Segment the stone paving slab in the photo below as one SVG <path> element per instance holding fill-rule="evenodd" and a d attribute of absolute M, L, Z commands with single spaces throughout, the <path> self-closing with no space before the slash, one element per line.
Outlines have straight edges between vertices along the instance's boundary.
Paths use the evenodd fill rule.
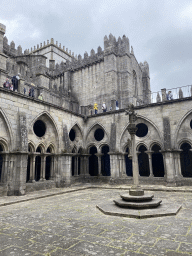
<path fill-rule="evenodd" d="M 154 191 L 154 196 L 163 200 L 168 200 L 174 205 L 181 204 L 182 208 L 177 215 L 144 219 L 137 219 L 106 215 L 96 208 L 97 203 L 103 204 L 110 201 L 114 198 L 118 197 L 122 190 L 118 188 L 109 189 L 93 188 L 88 188 L 81 189 L 68 193 L 62 193 L 67 190 L 61 190 L 61 194 L 54 195 L 37 199 L 10 204 L 0 208 L 0 255 L 5 256 L 15 255 L 22 256 L 26 255 L 47 256 L 86 256 L 91 255 L 100 256 L 104 255 L 137 256 L 147 255 L 188 256 L 192 254 L 192 203 L 192 196 L 191 192 L 187 193 L 177 192 Z M 35 196 L 46 195 L 40 191 L 33 196 L 30 193 L 30 198 L 35 198 Z"/>

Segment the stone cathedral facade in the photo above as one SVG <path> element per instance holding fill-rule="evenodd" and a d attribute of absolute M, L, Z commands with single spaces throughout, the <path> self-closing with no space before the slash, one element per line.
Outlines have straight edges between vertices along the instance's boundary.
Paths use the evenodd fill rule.
<path fill-rule="evenodd" d="M 83 57 L 80 55 L 76 56 L 67 48 L 63 47 L 52 39 L 24 51 L 19 45 L 16 50 L 14 41 L 9 43 L 5 35 L 6 29 L 5 25 L 0 24 L 0 195 L 23 195 L 29 191 L 55 187 L 67 186 L 76 182 L 87 182 L 132 183 L 132 169 L 130 136 L 127 130 L 128 118 L 125 114 L 125 109 L 128 103 L 134 103 L 138 115 L 136 141 L 140 179 L 141 183 L 154 184 L 181 185 L 192 185 L 192 97 L 182 97 L 168 101 L 166 97 L 165 89 L 157 96 L 157 103 L 151 102 L 151 95 L 149 69 L 148 62 L 138 63 L 131 46 L 130 50 L 129 39 L 125 36 L 116 39 L 113 35 L 104 36 L 104 49 L 98 47 L 97 51 L 91 50 L 89 55 L 86 51 Z M 2 86 L 8 77 L 10 82 L 12 77 L 19 74 L 18 89 L 13 91 Z M 103 101 L 107 107 L 107 111 L 103 113 L 102 108 Z M 93 106 L 96 102 L 98 106 L 98 111 L 96 115 Z"/>

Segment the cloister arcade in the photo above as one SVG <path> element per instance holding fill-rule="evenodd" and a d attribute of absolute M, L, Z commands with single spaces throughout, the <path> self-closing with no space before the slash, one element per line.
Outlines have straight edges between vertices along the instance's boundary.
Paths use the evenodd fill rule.
<path fill-rule="evenodd" d="M 70 170 L 69 170 L 71 182 L 88 177 L 90 180 L 95 177 L 102 177 L 106 180 L 113 178 L 113 155 L 111 150 L 109 126 L 99 123 L 88 126 L 85 130 L 77 123 L 68 128 L 68 136 L 70 151 L 63 154 L 68 154 Z M 62 153 L 60 152 L 62 141 L 61 133 L 56 124 L 53 117 L 44 112 L 31 120 L 28 127 L 28 139 L 27 166 L 25 176 L 26 184 L 47 182 L 56 180 L 56 176 L 60 175 L 61 169 L 60 160 Z M 140 179 L 152 182 L 156 180 L 166 182 L 167 176 L 167 167 L 165 162 L 166 152 L 163 146 L 162 139 L 157 128 L 149 120 L 145 119 L 140 116 L 137 122 L 136 147 Z M 188 121 L 192 119 L 191 113 L 184 117 L 178 125 L 177 136 L 175 139 L 175 150 L 173 150 L 175 167 L 175 178 L 179 177 L 180 180 L 192 177 L 192 142 L 189 137 L 184 139 L 183 132 L 192 124 Z M 15 154 L 12 150 L 14 143 L 11 136 L 10 126 L 1 113 L 0 120 L 2 133 L 0 139 L 0 185 L 7 184 L 11 176 L 14 176 Z M 122 130 L 122 132 L 118 134 L 116 143 L 117 167 L 118 174 L 117 178 L 123 178 L 123 181 L 131 182 L 133 174 L 132 165 L 132 158 L 130 137 L 127 131 L 127 123 Z"/>

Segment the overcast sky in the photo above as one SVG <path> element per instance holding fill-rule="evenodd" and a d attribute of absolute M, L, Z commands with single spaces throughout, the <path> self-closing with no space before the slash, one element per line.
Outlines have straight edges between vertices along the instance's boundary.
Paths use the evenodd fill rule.
<path fill-rule="evenodd" d="M 31 1 L 21 0 L 1 0 L 0 17 L 0 23 L 6 24 L 6 33 L 9 43 L 14 40 L 16 46 L 21 45 L 24 50 L 35 46 L 53 37 L 55 41 L 57 41 L 76 54 L 83 55 L 86 50 L 89 54 L 92 48 L 96 51 L 98 46 L 103 48 L 103 37 L 111 33 L 117 38 L 125 34 L 129 39 L 138 62 L 144 62 L 145 60 L 149 63 L 151 82 L 151 89 L 154 93 L 162 88 L 174 88 L 192 84 L 192 0 L 88 0 L 35 0 Z"/>

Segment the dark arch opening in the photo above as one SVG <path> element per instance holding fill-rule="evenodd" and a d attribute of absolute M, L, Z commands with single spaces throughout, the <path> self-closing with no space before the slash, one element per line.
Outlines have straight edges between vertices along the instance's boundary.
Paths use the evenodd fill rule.
<path fill-rule="evenodd" d="M 80 154 L 78 158 L 78 174 L 79 176 L 82 170 L 81 169 L 81 164 L 82 158 L 81 160 L 82 149 L 80 148 L 78 152 Z"/>
<path fill-rule="evenodd" d="M 163 156 L 160 151 L 161 149 L 159 145 L 155 144 L 154 146 L 153 144 L 152 151 L 154 151 L 154 153 L 152 153 L 152 163 L 153 173 L 154 177 L 164 177 L 164 167 Z"/>
<path fill-rule="evenodd" d="M 94 136 L 97 141 L 101 141 L 104 137 L 104 133 L 103 129 L 99 128 L 95 131 Z"/>
<path fill-rule="evenodd" d="M 28 156 L 27 169 L 26 181 L 27 183 L 30 179 L 30 164 L 31 160 L 30 156 Z"/>
<path fill-rule="evenodd" d="M 35 161 L 35 181 L 39 181 L 40 180 L 41 172 L 41 156 L 36 156 Z M 36 149 L 36 153 L 37 152 L 41 153 L 41 147 L 40 146 Z"/>
<path fill-rule="evenodd" d="M 45 179 L 48 180 L 50 179 L 51 173 L 51 160 L 52 162 L 51 156 L 47 156 L 46 159 L 46 164 L 45 175 Z"/>
<path fill-rule="evenodd" d="M 98 176 L 98 158 L 95 154 L 97 153 L 97 148 L 94 146 L 90 148 L 89 153 L 90 154 L 92 155 L 89 158 L 89 174 L 92 176 Z"/>
<path fill-rule="evenodd" d="M 36 156 L 35 161 L 35 181 L 39 181 L 40 180 L 41 170 L 41 156 Z"/>
<path fill-rule="evenodd" d="M 49 153 L 51 153 L 52 152 L 51 147 L 48 147 L 46 152 Z"/>
<path fill-rule="evenodd" d="M 102 154 L 103 154 L 101 158 L 101 172 L 103 176 L 108 176 L 112 175 L 110 173 L 110 157 L 108 153 L 109 151 L 109 146 L 106 145 L 102 147 Z"/>
<path fill-rule="evenodd" d="M 133 176 L 132 167 L 132 159 L 128 158 L 129 152 L 129 148 L 127 146 L 126 150 L 126 154 L 127 152 L 128 154 L 125 155 L 125 160 L 126 168 L 126 172 L 127 176 Z"/>
<path fill-rule="evenodd" d="M 148 128 L 146 124 L 142 123 L 137 124 L 136 126 L 138 129 L 136 133 L 136 136 L 141 137 L 142 137 L 146 136 L 148 132 Z"/>
<path fill-rule="evenodd" d="M 74 176 L 75 172 L 75 156 L 72 156 L 72 164 L 71 171 L 71 175 Z M 73 148 L 72 153 L 75 153 L 75 149 L 74 150 Z"/>
<path fill-rule="evenodd" d="M 192 119 L 190 122 L 190 127 L 192 130 Z"/>
<path fill-rule="evenodd" d="M 46 167 L 45 172 L 45 179 L 48 180 L 50 179 L 51 175 L 51 168 L 52 160 L 52 156 L 47 156 L 46 159 L 46 164 L 45 169 Z M 52 151 L 52 150 L 50 146 L 48 147 L 46 152 L 49 153 L 53 152 Z"/>
<path fill-rule="evenodd" d="M 36 152 L 42 153 L 41 152 L 41 147 L 39 145 L 37 149 L 36 148 Z"/>
<path fill-rule="evenodd" d="M 44 135 L 46 131 L 46 127 L 45 123 L 41 120 L 37 120 L 34 124 L 33 129 L 35 134 L 39 137 L 45 136 Z"/>
<path fill-rule="evenodd" d="M 70 140 L 73 141 L 75 140 L 76 134 L 75 130 L 73 129 L 71 129 L 69 135 Z"/>
<path fill-rule="evenodd" d="M 139 148 L 139 150 L 141 153 L 140 152 L 138 156 L 139 172 L 140 176 L 147 176 L 147 178 L 150 174 L 149 166 L 149 162 L 148 155 L 144 152 L 147 150 L 145 146 L 143 145 L 142 144 Z"/>
<path fill-rule="evenodd" d="M 181 170 L 183 177 L 192 177 L 192 152 L 190 151 L 191 147 L 189 143 L 183 143 L 180 148 L 183 150 L 180 154 Z"/>
<path fill-rule="evenodd" d="M 3 156 L 4 155 L 0 154 L 0 183 L 1 181 L 2 172 L 3 164 Z M 3 150 L 3 148 L 1 144 L 0 145 L 0 152 L 4 151 Z"/>

